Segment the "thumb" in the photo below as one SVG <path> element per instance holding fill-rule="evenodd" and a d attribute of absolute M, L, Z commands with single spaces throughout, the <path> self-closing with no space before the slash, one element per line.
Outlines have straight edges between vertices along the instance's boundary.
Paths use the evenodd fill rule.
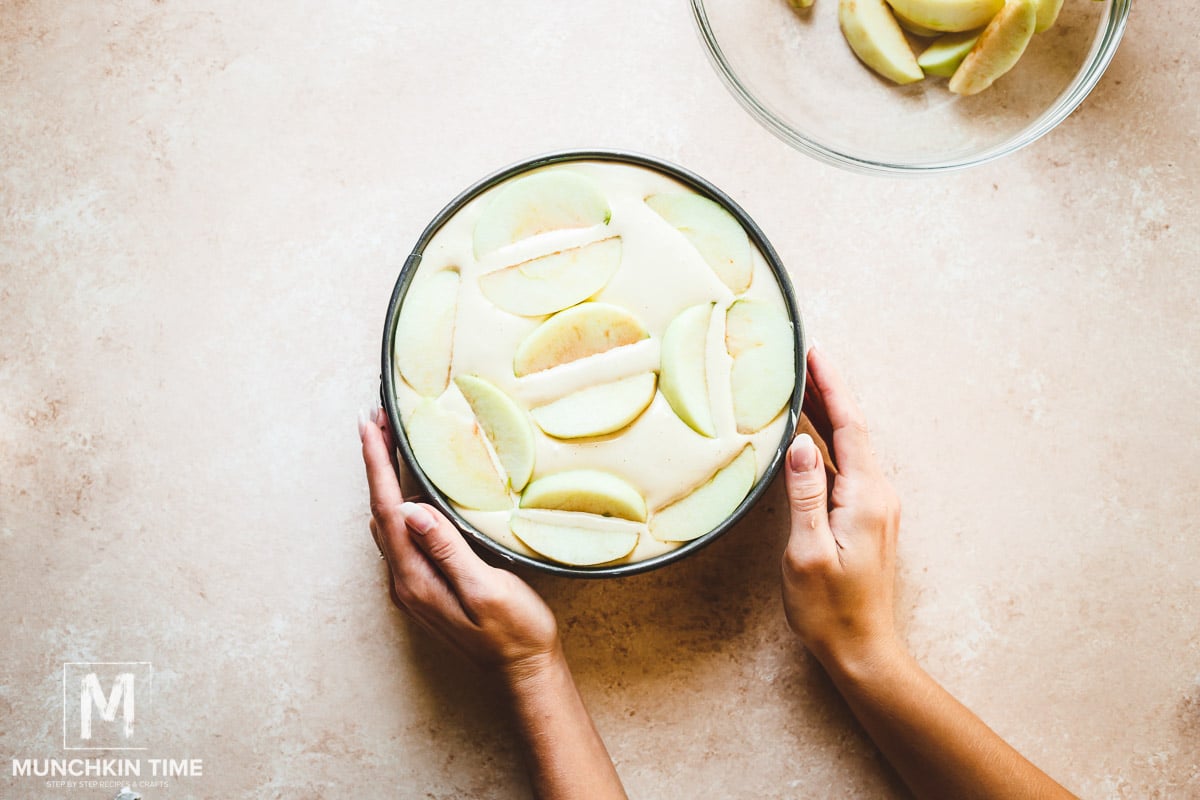
<path fill-rule="evenodd" d="M 829 527 L 827 505 L 827 478 L 821 455 L 810 434 L 802 433 L 795 438 L 788 450 L 786 470 L 786 486 L 794 533 L 799 532 L 803 538 L 820 540 L 833 537 Z"/>
<path fill-rule="evenodd" d="M 441 513 L 423 504 L 405 502 L 400 507 L 404 515 L 405 524 L 412 534 L 411 538 L 447 579 L 455 593 L 461 597 L 486 580 L 485 571 L 489 569 L 471 548 L 462 535 Z"/>

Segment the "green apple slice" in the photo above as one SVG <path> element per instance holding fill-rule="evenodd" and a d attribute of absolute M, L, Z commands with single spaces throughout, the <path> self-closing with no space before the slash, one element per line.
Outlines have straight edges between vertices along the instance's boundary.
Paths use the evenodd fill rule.
<path fill-rule="evenodd" d="M 562 439 L 571 439 L 603 435 L 622 429 L 639 417 L 651 403 L 655 395 L 657 376 L 652 372 L 648 372 L 577 391 L 548 404 L 532 409 L 530 413 L 536 423 L 548 435 Z"/>
<path fill-rule="evenodd" d="M 529 334 L 517 348 L 514 358 L 514 373 L 518 377 L 538 372 L 648 338 L 649 334 L 643 324 L 626 309 L 598 302 L 585 302 L 552 316 Z"/>
<path fill-rule="evenodd" d="M 918 63 L 926 73 L 945 78 L 951 77 L 963 60 L 975 45 L 979 37 L 979 31 L 971 31 L 957 33 L 945 34 L 932 43 L 918 58 Z"/>
<path fill-rule="evenodd" d="M 533 431 L 526 415 L 510 397 L 493 384 L 477 376 L 461 375 L 455 378 L 455 382 L 470 406 L 480 426 L 490 442 L 507 475 L 511 488 L 519 492 L 526 484 L 531 476 L 534 464 L 535 445 Z"/>
<path fill-rule="evenodd" d="M 539 554 L 554 561 L 575 566 L 592 566 L 617 560 L 631 553 L 640 539 L 640 525 L 610 518 L 598 518 L 587 514 L 534 510 L 514 510 L 510 516 L 510 528 L 520 541 Z"/>
<path fill-rule="evenodd" d="M 1063 0 L 1037 0 L 1037 20 L 1035 28 L 1035 33 L 1041 33 L 1047 30 L 1054 25 L 1059 15 L 1063 4 Z"/>
<path fill-rule="evenodd" d="M 589 469 L 577 469 L 551 474 L 535 480 L 527 486 L 521 498 L 520 507 L 573 511 L 620 518 L 644 523 L 647 515 L 645 500 L 635 488 L 621 478 L 604 471 Z"/>
<path fill-rule="evenodd" d="M 714 303 L 704 303 L 684 309 L 673 319 L 664 332 L 661 349 L 661 370 L 659 387 L 665 399 L 680 419 L 701 435 L 712 438 L 717 434 L 712 415 L 707 378 L 707 337 Z"/>
<path fill-rule="evenodd" d="M 648 196 L 644 201 L 653 211 L 682 233 L 726 286 L 735 294 L 741 294 L 749 288 L 753 274 L 750 244 L 745 231 L 737 220 L 721 206 L 712 200 L 693 193 L 665 193 Z"/>
<path fill-rule="evenodd" d="M 443 409 L 427 398 L 415 408 L 405 427 L 410 446 L 425 475 L 452 501 L 467 508 L 485 511 L 505 510 L 513 506 L 506 481 L 495 464 L 479 424 Z"/>
<path fill-rule="evenodd" d="M 786 316 L 765 303 L 754 300 L 742 299 L 731 305 L 726 316 L 726 349 L 733 359 L 730 378 L 734 415 L 738 431 L 745 434 L 757 432 L 770 423 L 787 405 L 795 387 L 795 341 L 793 327 Z"/>
<path fill-rule="evenodd" d="M 621 237 L 611 238 L 540 257 L 484 275 L 479 278 L 479 287 L 484 296 L 500 309 L 521 316 L 540 316 L 554 313 L 585 300 L 603 289 L 617 271 L 621 258 Z"/>
<path fill-rule="evenodd" d="M 849 45 L 859 59 L 878 74 L 898 84 L 908 84 L 921 80 L 923 76 L 910 47 L 894 16 L 884 0 L 839 0 L 838 10 L 840 27 Z"/>
<path fill-rule="evenodd" d="M 1000 11 L 1004 4 L 1004 0 L 887 0 L 897 14 L 926 29 L 943 32 L 961 32 L 983 27 Z"/>
<path fill-rule="evenodd" d="M 426 397 L 436 397 L 444 391 L 448 384 L 453 345 L 460 276 L 457 270 L 447 268 L 426 277 L 418 274 L 404 299 L 399 315 L 394 342 L 394 360 L 401 377 L 417 392 Z"/>
<path fill-rule="evenodd" d="M 755 452 L 752 445 L 747 445 L 732 461 L 720 469 L 707 481 L 682 498 L 655 512 L 650 520 L 649 531 L 656 539 L 666 542 L 690 541 L 709 532 L 726 520 L 747 495 L 754 484 L 757 471 Z"/>
<path fill-rule="evenodd" d="M 1009 71 L 1020 59 L 1033 35 L 1036 26 L 1037 12 L 1034 0 L 1008 0 L 1004 7 L 985 28 L 971 52 L 966 56 L 953 75 L 948 85 L 949 90 L 960 95 L 974 95 L 990 87 L 994 81 Z"/>
<path fill-rule="evenodd" d="M 517 179 L 499 189 L 484 209 L 474 228 L 474 255 L 481 258 L 500 248 L 529 237 L 555 230 L 585 228 L 610 222 L 611 210 L 603 193 L 591 179 L 571 171 L 560 169 L 540 172 Z"/>

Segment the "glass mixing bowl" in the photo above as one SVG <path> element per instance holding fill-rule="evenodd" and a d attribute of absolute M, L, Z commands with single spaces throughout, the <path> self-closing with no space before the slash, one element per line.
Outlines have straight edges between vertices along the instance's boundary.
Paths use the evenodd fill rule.
<path fill-rule="evenodd" d="M 1018 64 L 989 89 L 968 98 L 949 93 L 944 79 L 932 77 L 903 87 L 881 78 L 857 60 L 838 28 L 838 0 L 817 0 L 807 9 L 793 9 L 786 0 L 691 0 L 695 19 L 713 65 L 734 96 L 762 125 L 796 149 L 831 164 L 866 173 L 929 173 L 949 171 L 993 161 L 1035 141 L 1064 120 L 1095 86 L 1115 53 L 1127 22 L 1132 0 L 1066 0 L 1054 27 L 1034 37 Z M 919 54 L 920 40 L 912 40 Z"/>

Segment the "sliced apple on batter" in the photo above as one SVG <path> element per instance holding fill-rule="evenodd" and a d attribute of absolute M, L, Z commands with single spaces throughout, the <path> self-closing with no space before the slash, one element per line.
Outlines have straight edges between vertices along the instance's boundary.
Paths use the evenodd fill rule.
<path fill-rule="evenodd" d="M 612 518 L 600 518 L 587 514 L 537 510 L 514 510 L 510 517 L 510 529 L 522 543 L 546 558 L 565 564 L 577 566 L 592 566 L 613 561 L 629 554 L 637 546 L 642 525 Z"/>
<path fill-rule="evenodd" d="M 658 540 L 666 542 L 690 541 L 707 533 L 726 520 L 748 494 L 754 483 L 757 471 L 755 452 L 752 445 L 747 445 L 734 459 L 715 473 L 703 484 L 684 497 L 655 512 L 649 522 L 650 533 Z"/>
<path fill-rule="evenodd" d="M 639 417 L 650 404 L 655 396 L 657 377 L 654 372 L 647 372 L 574 392 L 550 403 L 532 409 L 530 413 L 536 423 L 546 434 L 561 439 L 571 439 L 603 435 L 622 429 Z"/>
<path fill-rule="evenodd" d="M 663 193 L 649 196 L 645 200 L 648 207 L 683 234 L 726 286 L 735 294 L 741 294 L 749 288 L 753 274 L 750 243 L 746 233 L 739 222 L 719 204 L 705 197 L 692 193 Z"/>
<path fill-rule="evenodd" d="M 554 315 L 531 332 L 519 345 L 514 356 L 514 373 L 518 377 L 534 373 L 646 339 L 650 336 L 644 325 L 627 310 L 613 305 L 596 302 L 585 302 Z"/>
<path fill-rule="evenodd" d="M 470 406 L 480 427 L 490 442 L 507 476 L 512 490 L 519 491 L 526 485 L 533 471 L 535 446 L 532 427 L 525 413 L 509 396 L 493 384 L 477 376 L 461 375 L 455 378 L 455 383 Z"/>
<path fill-rule="evenodd" d="M 480 427 L 476 422 L 441 408 L 433 400 L 424 400 L 414 410 L 405 427 L 409 443 L 422 470 L 438 489 L 454 502 L 467 508 L 485 511 L 505 510 L 513 505 L 506 481 L 495 463 Z"/>
<path fill-rule="evenodd" d="M 686 309 L 678 314 L 666 328 L 662 340 L 659 388 L 668 403 L 680 419 L 701 435 L 712 438 L 717 434 L 712 415 L 707 377 L 707 337 L 714 303 L 703 303 Z"/>
<path fill-rule="evenodd" d="M 763 302 L 744 299 L 731 304 L 726 316 L 726 350 L 733 359 L 730 378 L 734 415 L 738 431 L 745 434 L 757 432 L 771 422 L 789 402 L 795 385 L 795 341 L 793 327 L 785 315 Z"/>
<path fill-rule="evenodd" d="M 521 498 L 520 507 L 572 511 L 631 520 L 637 522 L 645 522 L 647 514 L 645 500 L 638 490 L 622 479 L 608 472 L 590 469 L 575 469 L 551 474 L 535 480 L 527 486 Z"/>
<path fill-rule="evenodd" d="M 949 90 L 960 95 L 974 95 L 990 87 L 994 81 L 1009 71 L 1019 61 L 1035 31 L 1037 20 L 1037 10 L 1035 0 L 1008 0 L 1001 11 L 992 20 L 980 35 L 974 47 L 957 68 L 948 85 Z"/>
<path fill-rule="evenodd" d="M 853 51 L 860 60 L 878 74 L 898 84 L 908 84 L 921 80 L 924 76 L 900 27 L 891 10 L 883 0 L 840 0 L 838 8 L 839 23 L 844 36 Z"/>
<path fill-rule="evenodd" d="M 453 345 L 460 278 L 458 270 L 446 269 L 435 273 L 422 280 L 420 274 L 406 295 L 399 313 L 394 341 L 394 357 L 396 366 L 402 378 L 417 392 L 426 397 L 436 397 L 444 391 L 448 384 Z"/>
<path fill-rule="evenodd" d="M 610 222 L 611 210 L 603 193 L 592 180 L 579 173 L 557 169 L 540 172 L 514 180 L 499 189 L 485 207 L 474 228 L 473 245 L 476 258 L 481 258 L 503 247 L 526 238 L 555 230 L 585 228 Z"/>
<path fill-rule="evenodd" d="M 948 78 L 952 76 L 962 61 L 973 48 L 979 37 L 979 32 L 969 31 L 970 32 L 952 33 L 941 36 L 927 47 L 918 58 L 918 64 L 927 74 Z"/>
<path fill-rule="evenodd" d="M 983 27 L 1004 7 L 1004 0 L 887 0 L 897 15 L 926 29 L 943 32 L 961 32 Z"/>
<path fill-rule="evenodd" d="M 500 309 L 521 316 L 540 316 L 554 313 L 583 301 L 602 290 L 617 271 L 621 260 L 621 237 L 607 239 L 533 259 L 479 277 L 479 287 L 484 296 Z"/>

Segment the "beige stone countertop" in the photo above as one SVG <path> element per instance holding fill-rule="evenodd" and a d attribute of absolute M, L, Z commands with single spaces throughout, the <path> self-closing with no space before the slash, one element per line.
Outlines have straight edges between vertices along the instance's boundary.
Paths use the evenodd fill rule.
<path fill-rule="evenodd" d="M 7 0 L 0 11 L 0 797 L 112 797 L 113 787 L 55 787 L 11 772 L 10 759 L 64 759 L 63 683 L 80 688 L 65 662 L 151 662 L 153 697 L 140 696 L 137 758 L 202 759 L 203 774 L 140 790 L 149 798 L 520 798 L 528 793 L 517 748 L 492 685 L 408 624 L 387 602 L 368 517 L 354 417 L 378 395 L 378 344 L 388 295 L 407 249 L 441 205 L 482 174 L 534 153 L 585 145 L 634 149 L 684 164 L 722 186 L 757 219 L 789 266 L 810 333 L 846 372 L 872 424 L 879 454 L 905 505 L 899 552 L 900 619 L 913 652 L 931 673 L 1040 766 L 1086 798 L 1200 798 L 1200 86 L 1194 81 L 1199 18 L 1180 4 L 1140 4 L 1108 74 L 1075 114 L 1039 143 L 995 164 L 931 179 L 895 180 L 845 173 L 790 150 L 744 114 L 710 69 L 684 2 L 340 3 Z M 905 793 L 817 666 L 786 631 L 776 580 L 788 513 L 780 484 L 741 525 L 694 558 L 642 577 L 603 582 L 532 578 L 559 616 L 578 682 L 634 798 L 903 797 Z"/>

